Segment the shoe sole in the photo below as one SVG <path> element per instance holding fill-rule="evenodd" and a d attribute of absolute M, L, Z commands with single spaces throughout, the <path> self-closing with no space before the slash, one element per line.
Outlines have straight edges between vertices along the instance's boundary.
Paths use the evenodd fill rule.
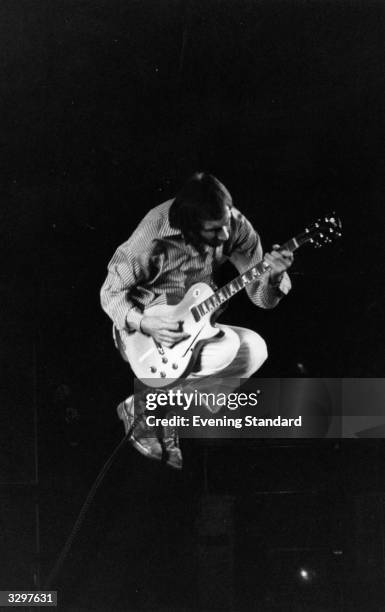
<path fill-rule="evenodd" d="M 134 417 L 128 412 L 124 402 L 123 402 L 117 406 L 117 412 L 119 419 L 123 422 L 125 430 L 126 435 L 127 435 L 134 421 Z M 153 455 L 150 451 L 137 440 L 132 433 L 129 438 L 130 444 L 139 452 L 146 457 L 155 461 L 162 461 L 162 456 L 158 457 Z M 179 464 L 173 462 L 169 458 L 165 463 L 170 467 L 177 470 L 182 470 L 182 458 Z"/>
<path fill-rule="evenodd" d="M 128 412 L 124 402 L 123 402 L 117 406 L 117 412 L 119 419 L 123 422 L 125 430 L 126 435 L 127 435 L 134 422 L 134 417 L 130 414 Z M 156 461 L 160 461 L 161 457 L 154 456 L 151 452 L 136 439 L 132 433 L 129 437 L 129 441 L 132 446 L 139 452 L 148 458 L 152 459 Z"/>

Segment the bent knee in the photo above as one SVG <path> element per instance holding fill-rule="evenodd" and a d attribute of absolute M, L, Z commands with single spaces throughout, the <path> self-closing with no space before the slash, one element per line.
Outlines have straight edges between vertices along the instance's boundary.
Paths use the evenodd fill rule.
<path fill-rule="evenodd" d="M 206 344 L 201 351 L 194 367 L 193 372 L 198 372 L 205 376 L 218 374 L 233 362 L 241 346 L 241 340 L 238 335 L 229 327 L 222 326 L 223 335 Z"/>
<path fill-rule="evenodd" d="M 250 376 L 258 370 L 268 358 L 268 349 L 265 340 L 260 335 L 253 331 L 247 329 L 247 332 L 242 339 L 242 346 L 248 355 L 248 371 L 247 375 Z"/>

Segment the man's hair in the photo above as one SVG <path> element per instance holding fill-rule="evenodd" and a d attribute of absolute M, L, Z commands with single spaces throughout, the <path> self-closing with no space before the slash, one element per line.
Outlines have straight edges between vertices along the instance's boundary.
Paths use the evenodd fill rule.
<path fill-rule="evenodd" d="M 232 207 L 232 199 L 230 194 L 224 185 L 215 177 L 209 173 L 201 172 L 195 172 L 187 181 L 177 194 L 169 210 L 169 220 L 171 227 L 175 228 L 180 230 L 188 242 L 196 243 L 202 226 L 202 222 L 220 219 L 223 217 L 225 206 Z"/>

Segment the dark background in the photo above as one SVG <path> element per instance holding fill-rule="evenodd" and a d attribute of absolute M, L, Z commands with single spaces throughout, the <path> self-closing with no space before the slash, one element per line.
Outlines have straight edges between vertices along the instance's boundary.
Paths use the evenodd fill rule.
<path fill-rule="evenodd" d="M 319 216 L 335 210 L 343 222 L 343 238 L 323 251 L 300 250 L 292 270 L 293 290 L 274 312 L 257 311 L 243 295 L 235 297 L 223 320 L 252 327 L 265 336 L 271 356 L 263 371 L 264 376 L 300 375 L 341 377 L 383 376 L 384 310 L 383 264 L 384 210 L 384 46 L 385 4 L 372 1 L 243 1 L 4 0 L 0 1 L 1 197 L 2 231 L 1 323 L 2 482 L 5 488 L 36 480 L 36 461 L 39 457 L 44 571 L 47 572 L 93 478 L 122 433 L 114 413 L 116 404 L 131 392 L 132 377 L 112 346 L 110 322 L 99 307 L 99 292 L 110 256 L 150 208 L 170 197 L 193 170 L 204 169 L 216 174 L 231 191 L 235 202 L 259 230 L 265 247 L 293 236 Z M 356 525 L 365 511 L 348 497 L 362 488 L 383 495 L 379 480 L 368 480 L 368 474 L 382 468 L 382 446 L 357 441 L 346 449 L 323 446 L 342 471 L 369 454 L 361 471 L 353 469 L 344 501 L 352 512 L 341 514 Z M 200 448 L 191 453 L 191 488 L 199 494 L 204 466 L 220 464 L 231 452 L 225 445 L 214 451 Z M 318 447 L 290 443 L 294 455 L 319 458 Z M 213 486 L 215 494 L 245 495 L 243 491 Z M 260 442 L 245 450 L 253 458 L 264 452 Z M 322 460 L 314 465 L 315 483 L 322 478 Z M 336 501 L 340 486 L 322 489 Z M 234 561 L 239 573 L 248 575 L 241 561 Z M 272 456 L 288 459 L 272 445 Z M 300 476 L 293 490 L 305 488 Z M 279 606 L 272 598 L 261 606 Z M 111 481 L 120 483 L 118 467 Z M 166 553 L 160 566 L 173 557 Z M 241 542 L 245 532 L 235 529 Z M 314 512 L 302 509 L 303 518 Z"/>

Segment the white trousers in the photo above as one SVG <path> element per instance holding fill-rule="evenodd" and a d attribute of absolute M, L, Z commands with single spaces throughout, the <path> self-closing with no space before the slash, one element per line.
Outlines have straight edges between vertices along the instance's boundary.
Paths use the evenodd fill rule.
<path fill-rule="evenodd" d="M 223 336 L 208 343 L 202 348 L 196 365 L 193 371 L 187 378 L 198 378 L 212 375 L 221 377 L 248 378 L 262 366 L 268 355 L 266 343 L 260 335 L 251 330 L 237 326 L 217 325 L 223 333 Z"/>
<path fill-rule="evenodd" d="M 268 356 L 266 344 L 262 337 L 254 331 L 244 328 L 235 326 L 217 325 L 223 333 L 221 337 L 209 342 L 203 347 L 193 370 L 187 377 L 182 385 L 183 389 L 197 390 L 201 393 L 221 393 L 228 394 L 236 390 L 242 384 L 242 379 L 246 379 L 259 369 Z M 210 412 L 217 412 L 219 408 L 209 403 L 205 405 Z"/>

